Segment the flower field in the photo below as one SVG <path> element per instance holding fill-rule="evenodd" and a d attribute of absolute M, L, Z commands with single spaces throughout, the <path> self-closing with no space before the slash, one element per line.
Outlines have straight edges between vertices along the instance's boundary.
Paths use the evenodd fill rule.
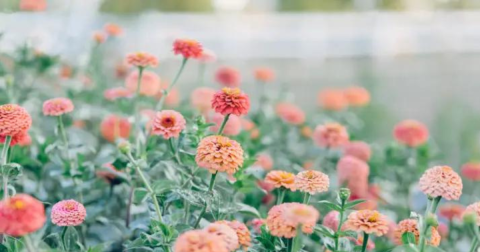
<path fill-rule="evenodd" d="M 421 121 L 405 118 L 393 127 L 387 144 L 366 141 L 365 129 L 374 97 L 369 89 L 359 84 L 343 88 L 314 87 L 319 99 L 311 102 L 315 110 L 309 111 L 297 105 L 287 89 L 276 92 L 269 92 L 279 82 L 274 68 L 254 66 L 248 73 L 227 65 L 216 68 L 214 76 L 206 76 L 209 69 L 221 59 L 201 41 L 188 38 L 176 38 L 168 49 L 177 60 L 177 69 L 161 77 L 162 59 L 146 51 L 117 53 L 118 62 L 112 62 L 108 46 L 122 39 L 123 27 L 108 22 L 92 35 L 88 64 L 71 64 L 58 55 L 50 55 L 27 43 L 18 46 L 14 52 L 0 52 L 0 173 L 1 177 L 0 226 L 0 252 L 80 251 L 231 252 L 235 251 L 268 252 L 362 252 L 366 251 L 419 252 L 478 251 L 480 236 L 480 203 L 475 195 L 475 185 L 480 179 L 480 162 L 471 161 L 455 168 L 444 164 L 427 126 Z M 198 76 L 194 83 L 182 81 L 185 66 L 198 67 Z M 254 76 L 255 95 L 243 90 L 245 74 Z M 23 9 L 37 11 L 46 8 L 31 0 L 23 2 Z M 180 92 L 185 86 L 191 87 L 191 93 Z"/>

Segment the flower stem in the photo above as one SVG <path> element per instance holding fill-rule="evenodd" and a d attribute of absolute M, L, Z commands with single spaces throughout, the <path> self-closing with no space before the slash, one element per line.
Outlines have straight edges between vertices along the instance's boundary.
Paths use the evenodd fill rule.
<path fill-rule="evenodd" d="M 477 237 L 474 237 L 472 242 L 471 247 L 469 251 L 470 252 L 475 252 L 476 249 L 478 245 L 478 241 Z"/>
<path fill-rule="evenodd" d="M 231 114 L 227 114 L 224 118 L 220 127 L 217 134 L 219 135 L 223 135 L 222 134 L 227 122 L 228 121 Z"/>
<path fill-rule="evenodd" d="M 205 201 L 205 203 L 195 223 L 194 228 L 197 228 L 202 218 L 206 211 L 207 207 L 207 201 Z M 213 174 L 212 175 L 210 180 L 208 192 L 211 193 L 213 193 L 213 191 L 217 174 L 219 173 L 217 172 Z"/>
<path fill-rule="evenodd" d="M 364 234 L 362 248 L 361 252 L 365 252 L 367 247 L 369 236 L 369 234 L 365 233 Z"/>
<path fill-rule="evenodd" d="M 310 198 L 311 198 L 311 194 L 307 192 L 306 192 L 304 196 L 303 203 L 304 204 L 309 204 Z"/>
<path fill-rule="evenodd" d="M 198 226 L 202 218 L 206 211 L 207 207 L 207 204 L 206 201 L 196 221 L 194 225 L 194 229 L 196 229 Z"/>
<path fill-rule="evenodd" d="M 208 192 L 211 193 L 212 193 L 215 183 L 216 177 L 218 173 L 219 172 L 214 172 L 216 173 L 212 174 L 211 179 L 209 185 L 209 187 Z"/>
<path fill-rule="evenodd" d="M 300 250 L 300 246 L 299 243 L 301 242 L 302 238 L 302 228 L 300 224 L 297 228 L 296 236 L 294 237 L 291 245 L 290 252 L 296 252 Z"/>
<path fill-rule="evenodd" d="M 339 250 L 338 249 L 339 243 L 338 234 L 341 230 L 342 224 L 343 226 L 343 222 L 344 210 L 345 200 L 342 199 L 341 204 L 341 209 L 339 213 L 339 221 L 337 229 L 335 233 L 335 251 Z"/>
<path fill-rule="evenodd" d="M 283 203 L 286 191 L 286 189 L 282 187 L 281 186 L 278 190 L 278 194 L 277 198 L 276 205 L 282 204 Z"/>
<path fill-rule="evenodd" d="M 182 63 L 179 70 L 176 75 L 170 86 L 165 90 L 159 102 L 157 103 L 156 110 L 162 110 L 165 100 L 168 95 L 174 86 L 177 82 L 180 76 L 183 71 L 186 64 L 188 60 L 188 58 L 183 58 Z"/>
<path fill-rule="evenodd" d="M 34 252 L 36 251 L 33 243 L 32 242 L 32 241 L 29 235 L 25 235 L 24 238 L 26 248 L 28 252 Z"/>
<path fill-rule="evenodd" d="M 140 142 L 140 135 L 139 135 L 141 131 L 140 124 L 140 119 L 139 104 L 138 106 L 140 95 L 141 85 L 143 72 L 144 68 L 142 67 L 138 67 L 138 75 L 137 86 L 133 103 L 134 113 L 134 124 L 136 133 L 135 138 L 136 147 L 137 151 L 137 156 L 139 156 L 140 152 L 141 143 Z"/>
<path fill-rule="evenodd" d="M 432 200 L 429 199 L 429 203 L 431 201 L 430 207 L 427 203 L 427 208 L 424 217 L 422 232 L 420 236 L 420 240 L 419 244 L 420 252 L 424 252 L 426 244 L 426 238 L 429 226 L 426 222 L 426 220 L 429 214 L 435 214 L 437 208 L 440 201 L 442 197 L 440 195 Z"/>
<path fill-rule="evenodd" d="M 3 166 L 7 164 L 8 156 L 8 152 L 12 138 L 11 136 L 6 136 L 5 140 L 0 157 L 1 161 L 0 165 Z M 8 199 L 9 195 L 8 194 L 8 173 L 7 175 L 5 171 L 2 172 L 3 184 L 3 200 Z M 4 167 L 0 167 L 3 171 Z"/>
<path fill-rule="evenodd" d="M 179 156 L 178 149 L 179 148 L 175 148 L 174 139 L 172 136 L 168 141 L 169 143 L 170 148 L 175 159 L 178 164 L 182 165 L 182 163 Z"/>

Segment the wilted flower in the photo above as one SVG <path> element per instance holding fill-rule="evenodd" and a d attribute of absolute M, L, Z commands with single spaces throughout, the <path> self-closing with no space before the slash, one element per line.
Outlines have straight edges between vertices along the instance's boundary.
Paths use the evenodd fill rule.
<path fill-rule="evenodd" d="M 184 118 L 181 114 L 176 111 L 172 110 L 163 110 L 158 112 L 154 118 L 151 130 L 154 135 L 161 135 L 165 139 L 169 139 L 172 137 L 178 138 L 180 133 L 184 130 L 186 126 L 186 122 Z"/>
<path fill-rule="evenodd" d="M 234 251 L 239 248 L 240 245 L 236 231 L 233 229 L 227 224 L 214 223 L 209 225 L 204 229 L 206 232 L 211 234 L 217 236 L 223 240 L 226 247 L 228 251 Z"/>
<path fill-rule="evenodd" d="M 47 116 L 59 116 L 68 113 L 72 112 L 74 110 L 74 106 L 71 100 L 67 98 L 54 98 L 48 100 L 43 103 L 43 114 Z"/>
<path fill-rule="evenodd" d="M 326 214 L 322 222 L 323 225 L 333 230 L 333 231 L 337 231 L 339 225 L 340 219 L 340 213 L 337 211 L 330 211 L 330 212 Z"/>
<path fill-rule="evenodd" d="M 239 116 L 247 114 L 250 108 L 250 100 L 247 94 L 243 93 L 240 89 L 236 88 L 230 89 L 232 88 L 224 88 L 213 95 L 212 106 L 215 112 L 219 113 L 223 115 L 232 114 Z"/>
<path fill-rule="evenodd" d="M 472 214 L 475 216 L 476 220 L 476 225 L 479 226 L 480 226 L 480 202 L 476 202 L 468 206 L 467 207 L 464 212 L 463 215 L 462 219 L 468 214 Z"/>
<path fill-rule="evenodd" d="M 192 230 L 184 233 L 180 235 L 177 239 L 173 248 L 174 252 L 227 252 L 229 251 L 226 246 L 225 243 L 221 237 L 211 234 L 203 230 Z"/>
<path fill-rule="evenodd" d="M 420 233 L 417 222 L 415 219 L 406 219 L 404 220 L 399 222 L 394 231 L 393 237 L 396 244 L 402 244 L 402 236 L 403 234 L 408 232 L 413 234 L 414 235 L 416 244 L 418 244 L 420 236 Z M 431 228 L 431 234 L 430 239 L 427 240 L 427 244 L 437 247 L 440 244 L 441 238 L 436 228 L 432 227 Z"/>
<path fill-rule="evenodd" d="M 284 171 L 276 170 L 275 171 L 271 171 L 266 175 L 265 182 L 269 183 L 275 186 L 275 188 L 282 188 L 280 187 L 286 188 L 292 191 L 296 191 L 295 182 L 295 174 Z"/>
<path fill-rule="evenodd" d="M 328 191 L 329 185 L 329 176 L 319 171 L 309 170 L 307 171 L 303 171 L 297 174 L 295 178 L 295 188 L 302 192 L 306 192 L 312 195 L 318 193 Z"/>
<path fill-rule="evenodd" d="M 46 220 L 45 212 L 43 203 L 28 195 L 24 194 L 18 194 L 10 198 L 4 200 L 0 202 L 0 233 L 12 236 L 23 236 L 35 232 L 43 226 Z"/>
<path fill-rule="evenodd" d="M 80 203 L 74 200 L 64 200 L 55 204 L 52 208 L 51 217 L 52 223 L 58 226 L 77 226 L 83 223 L 86 217 L 86 210 L 84 206 Z"/>
<path fill-rule="evenodd" d="M 249 230 L 245 224 L 235 220 L 231 221 L 222 220 L 220 221 L 216 221 L 215 223 L 228 225 L 231 228 L 236 232 L 238 239 L 239 244 L 240 244 L 246 252 L 251 245 L 251 235 Z"/>
<path fill-rule="evenodd" d="M 222 86 L 231 88 L 240 86 L 241 78 L 240 74 L 236 68 L 225 66 L 220 68 L 216 71 L 215 77 L 216 81 L 220 83 Z"/>
<path fill-rule="evenodd" d="M 123 29 L 118 25 L 113 23 L 108 23 L 104 25 L 104 30 L 109 36 L 113 36 L 113 37 L 121 35 L 123 33 Z"/>
<path fill-rule="evenodd" d="M 47 7 L 47 1 L 45 0 L 21 0 L 19 6 L 20 10 L 24 11 L 28 11 L 37 12 L 44 11 Z"/>
<path fill-rule="evenodd" d="M 225 125 L 222 134 L 230 136 L 235 136 L 239 134 L 241 132 L 242 128 L 241 121 L 239 117 L 234 115 L 231 115 Z M 225 117 L 223 115 L 215 113 L 212 117 L 210 121 L 216 125 L 214 125 L 210 127 L 210 131 L 214 132 L 218 132 L 219 129 L 224 120 Z"/>
<path fill-rule="evenodd" d="M 330 89 L 325 89 L 327 90 L 322 90 L 318 95 L 318 101 L 320 106 L 327 110 L 332 110 L 337 111 L 345 109 L 348 105 L 348 102 L 342 90 Z"/>
<path fill-rule="evenodd" d="M 298 222 L 293 222 L 289 219 L 285 219 L 286 215 L 285 212 L 297 206 L 303 204 L 297 203 L 284 203 L 273 207 L 269 210 L 267 219 L 266 220 L 266 224 L 272 236 L 288 238 L 292 238 L 296 236 L 298 226 Z M 313 233 L 316 222 L 315 220 L 314 222 L 302 223 L 301 228 L 302 232 L 309 234 Z M 303 220 L 308 220 L 310 221 L 316 218 L 308 218 L 304 219 Z"/>
<path fill-rule="evenodd" d="M 211 63 L 216 61 L 217 57 L 215 53 L 211 50 L 204 48 L 203 49 L 201 56 L 196 59 L 203 63 Z"/>
<path fill-rule="evenodd" d="M 317 126 L 313 134 L 313 139 L 316 145 L 322 147 L 333 148 L 342 146 L 347 143 L 349 139 L 349 135 L 345 127 L 338 123 L 325 123 L 327 124 Z"/>
<path fill-rule="evenodd" d="M 463 212 L 465 211 L 465 207 L 458 204 L 448 203 L 441 205 L 438 209 L 438 215 L 451 221 L 454 219 L 461 219 L 462 217 Z"/>
<path fill-rule="evenodd" d="M 271 156 L 269 154 L 265 153 L 261 153 L 256 156 L 256 160 L 255 165 L 257 165 L 261 167 L 265 170 L 271 170 L 273 167 L 273 160 Z"/>
<path fill-rule="evenodd" d="M 161 88 L 160 81 L 160 77 L 156 73 L 149 71 L 143 71 L 140 83 L 139 92 L 140 95 L 151 96 L 155 96 L 159 92 Z M 139 71 L 133 71 L 126 77 L 125 82 L 125 87 L 132 93 L 137 93 L 138 79 Z"/>
<path fill-rule="evenodd" d="M 389 226 L 387 217 L 374 210 L 361 210 L 350 213 L 345 223 L 346 229 L 360 232 L 364 232 L 368 234 L 372 234 L 373 233 L 378 236 L 383 236 L 388 232 Z"/>
<path fill-rule="evenodd" d="M 353 141 L 346 143 L 343 147 L 343 152 L 344 156 L 352 156 L 362 160 L 366 162 L 370 159 L 371 155 L 371 151 L 370 146 L 366 143 L 362 141 Z"/>
<path fill-rule="evenodd" d="M 353 86 L 348 88 L 344 90 L 344 94 L 349 105 L 353 107 L 359 107 L 367 105 L 370 101 L 370 93 L 365 88 L 357 86 Z"/>
<path fill-rule="evenodd" d="M 148 53 L 142 52 L 138 52 L 136 53 L 128 54 L 126 59 L 127 63 L 136 67 L 143 67 L 141 68 L 150 67 L 154 67 L 158 66 L 158 58 L 153 55 Z"/>
<path fill-rule="evenodd" d="M 191 93 L 190 100 L 191 105 L 198 110 L 203 113 L 209 111 L 211 108 L 211 102 L 213 99 L 214 95 L 216 91 L 214 89 L 207 87 L 200 87 L 198 88 L 197 88 Z"/>
<path fill-rule="evenodd" d="M 305 121 L 305 114 L 302 109 L 295 105 L 290 103 L 283 102 L 276 105 L 276 112 L 279 117 L 284 121 L 293 125 L 300 125 L 304 123 Z"/>
<path fill-rule="evenodd" d="M 419 186 L 422 191 L 427 195 L 433 197 L 438 197 L 440 196 L 448 200 L 458 200 L 462 193 L 463 186 L 462 181 L 460 177 L 451 167 L 445 166 L 436 166 L 425 171 L 419 181 Z"/>
<path fill-rule="evenodd" d="M 26 131 L 31 127 L 32 121 L 30 115 L 24 108 L 19 106 L 15 104 L 6 104 L 0 106 L 0 136 L 15 136 L 15 135 Z"/>
<path fill-rule="evenodd" d="M 275 77 L 274 71 L 272 69 L 264 67 L 260 67 L 254 70 L 255 79 L 256 79 L 265 83 L 273 81 L 273 80 Z"/>
<path fill-rule="evenodd" d="M 212 173 L 219 172 L 225 172 L 229 174 L 235 173 L 243 164 L 244 159 L 243 156 L 243 150 L 239 143 L 226 137 L 222 136 L 215 135 L 203 138 L 200 142 L 197 149 L 196 159 L 195 159 L 198 166 L 207 169 Z"/>
<path fill-rule="evenodd" d="M 101 134 L 106 140 L 110 142 L 114 142 L 117 138 L 121 138 L 128 139 L 129 135 L 130 135 L 131 125 L 128 119 L 124 118 L 114 115 L 109 115 L 101 122 L 100 129 Z"/>
<path fill-rule="evenodd" d="M 464 177 L 472 181 L 480 181 L 480 162 L 471 162 L 464 164 L 461 168 L 461 173 L 463 176 Z"/>
<path fill-rule="evenodd" d="M 411 147 L 416 147 L 423 144 L 428 140 L 429 136 L 429 132 L 427 127 L 423 124 L 417 121 L 413 120 L 404 120 L 396 125 L 393 133 L 395 138 L 398 142 Z"/>
<path fill-rule="evenodd" d="M 198 58 L 202 56 L 203 49 L 201 44 L 195 40 L 187 39 L 176 39 L 173 44 L 173 50 L 175 55 L 181 54 L 184 58 Z"/>

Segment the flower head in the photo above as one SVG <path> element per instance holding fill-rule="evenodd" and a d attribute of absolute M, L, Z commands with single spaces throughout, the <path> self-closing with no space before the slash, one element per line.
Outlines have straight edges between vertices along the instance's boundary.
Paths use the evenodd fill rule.
<path fill-rule="evenodd" d="M 154 135 L 161 135 L 164 139 L 168 139 L 172 137 L 178 138 L 180 133 L 184 130 L 186 126 L 186 122 L 183 116 L 179 113 L 173 110 L 164 110 L 157 113 L 153 121 L 151 130 Z"/>
<path fill-rule="evenodd" d="M 448 203 L 440 206 L 438 210 L 438 215 L 451 221 L 454 219 L 461 219 L 464 211 L 465 211 L 465 207 L 458 204 Z"/>
<path fill-rule="evenodd" d="M 240 74 L 236 68 L 225 66 L 220 68 L 216 71 L 215 77 L 216 81 L 225 87 L 229 87 L 231 88 L 240 86 L 241 78 Z"/>
<path fill-rule="evenodd" d="M 83 223 L 86 217 L 86 210 L 84 206 L 80 203 L 76 201 L 71 199 L 72 200 L 64 200 L 57 203 L 52 207 L 51 217 L 52 223 L 58 226 L 77 226 Z"/>
<path fill-rule="evenodd" d="M 320 216 L 320 213 L 313 207 L 309 205 L 305 204 L 301 204 L 297 203 L 292 205 L 288 208 L 286 208 L 283 212 L 283 217 L 284 219 L 289 225 L 298 227 L 300 225 L 309 225 L 317 222 Z"/>
<path fill-rule="evenodd" d="M 101 44 L 105 42 L 106 38 L 106 34 L 105 34 L 101 31 L 96 31 L 95 33 L 94 31 L 92 38 L 93 36 L 93 40 L 98 44 Z"/>
<path fill-rule="evenodd" d="M 215 112 L 219 113 L 223 115 L 232 114 L 239 116 L 247 114 L 250 108 L 250 100 L 247 94 L 243 93 L 240 89 L 236 88 L 230 89 L 232 88 L 224 88 L 213 95 L 212 106 Z"/>
<path fill-rule="evenodd" d="M 362 141 L 353 141 L 346 143 L 343 147 L 343 152 L 344 156 L 352 156 L 357 158 L 366 162 L 370 159 L 371 155 L 371 151 L 370 146 L 366 143 Z"/>
<path fill-rule="evenodd" d="M 434 197 L 438 197 L 440 196 L 448 200 L 458 200 L 462 193 L 463 186 L 462 181 L 460 177 L 451 167 L 445 166 L 436 166 L 425 171 L 419 181 L 419 186 L 422 191 L 427 195 Z"/>
<path fill-rule="evenodd" d="M 239 117 L 234 115 L 231 115 L 228 120 L 224 127 L 223 132 L 224 135 L 232 136 L 236 136 L 237 135 L 241 132 L 242 128 L 241 121 Z M 223 115 L 216 113 L 211 118 L 211 122 L 216 124 L 210 127 L 210 131 L 214 132 L 218 132 L 219 129 L 224 120 L 225 117 Z"/>
<path fill-rule="evenodd" d="M 342 90 L 332 89 L 325 89 L 327 90 L 322 90 L 318 95 L 318 99 L 319 105 L 323 108 L 327 110 L 339 111 L 344 109 L 348 106 L 348 102 Z"/>
<path fill-rule="evenodd" d="M 235 173 L 243 164 L 244 159 L 243 156 L 243 150 L 239 143 L 224 136 L 215 135 L 206 137 L 200 141 L 197 150 L 196 159 L 195 159 L 198 166 L 207 169 L 212 173 L 219 172 L 225 172 L 229 174 Z"/>
<path fill-rule="evenodd" d="M 176 252 L 229 252 L 222 238 L 216 235 L 207 232 L 203 230 L 192 230 L 184 233 L 180 235 L 177 239 L 173 249 Z"/>
<path fill-rule="evenodd" d="M 318 125 L 315 129 L 313 135 L 313 139 L 316 145 L 323 147 L 333 148 L 342 146 L 347 143 L 349 139 L 349 135 L 345 127 L 338 123 L 327 123 L 323 125 Z"/>
<path fill-rule="evenodd" d="M 295 176 L 293 173 L 285 172 L 287 171 L 273 170 L 275 171 L 271 171 L 266 175 L 265 182 L 269 183 L 275 186 L 275 188 L 281 188 L 281 187 L 294 191 L 296 190 L 295 183 Z"/>
<path fill-rule="evenodd" d="M 353 107 L 361 107 L 367 105 L 370 101 L 370 93 L 365 88 L 357 86 L 353 86 L 348 88 L 344 90 L 344 94 L 349 105 Z"/>
<path fill-rule="evenodd" d="M 214 223 L 227 225 L 235 231 L 237 235 L 239 244 L 240 244 L 246 252 L 251 245 L 251 235 L 249 230 L 245 224 L 235 220 L 231 221 L 230 221 L 220 220 L 222 221 L 217 221 Z"/>
<path fill-rule="evenodd" d="M 203 49 L 201 56 L 196 59 L 203 63 L 211 63 L 216 61 L 217 59 L 217 57 L 215 53 L 211 50 L 204 48 Z"/>
<path fill-rule="evenodd" d="M 323 225 L 335 231 L 338 229 L 339 221 L 339 215 L 340 215 L 338 211 L 334 211 L 334 210 L 326 214 L 322 222 Z"/>
<path fill-rule="evenodd" d="M 101 123 L 100 128 L 100 132 L 103 137 L 104 138 L 108 141 L 111 142 L 115 142 L 116 139 L 119 138 L 127 139 L 129 137 L 131 129 L 131 125 L 128 119 L 124 118 L 114 115 L 110 115 L 103 119 Z"/>
<path fill-rule="evenodd" d="M 28 135 L 28 131 L 24 131 L 15 135 L 11 138 L 10 146 L 15 146 L 17 145 L 22 147 L 31 145 L 32 140 L 29 134 Z M 0 134 L 0 143 L 5 143 L 6 137 L 7 136 L 1 136 Z"/>
<path fill-rule="evenodd" d="M 108 101 L 113 101 L 119 98 L 128 98 L 132 96 L 133 96 L 134 93 L 129 89 L 122 87 L 114 87 L 116 88 L 112 88 L 105 90 L 104 95 L 105 99 L 110 100 Z"/>
<path fill-rule="evenodd" d="M 207 87 L 200 87 L 198 88 L 197 88 L 191 93 L 190 100 L 191 105 L 198 110 L 203 113 L 209 111 L 211 108 L 211 102 L 213 99 L 214 95 L 216 91 L 214 89 Z"/>
<path fill-rule="evenodd" d="M 420 236 L 420 233 L 417 222 L 415 219 L 407 219 L 400 221 L 396 227 L 393 233 L 393 239 L 396 244 L 402 244 L 402 236 L 403 234 L 408 232 L 413 234 L 414 235 L 416 244 L 418 244 Z M 431 228 L 430 237 L 427 241 L 428 244 L 436 247 L 440 244 L 441 238 L 436 228 L 432 227 Z"/>
<path fill-rule="evenodd" d="M 345 223 L 347 229 L 359 232 L 364 232 L 368 234 L 372 234 L 373 233 L 378 236 L 382 236 L 388 232 L 389 226 L 387 217 L 374 210 L 361 210 L 350 213 L 346 222 Z"/>
<path fill-rule="evenodd" d="M 250 224 L 255 232 L 260 233 L 261 233 L 261 228 L 264 224 L 265 225 L 266 220 L 264 219 L 254 218 L 256 219 L 253 219 L 250 223 Z"/>
<path fill-rule="evenodd" d="M 28 11 L 37 12 L 44 11 L 47 7 L 47 1 L 45 0 L 21 0 L 19 6 L 20 10 L 24 11 Z"/>
<path fill-rule="evenodd" d="M 304 123 L 305 121 L 305 114 L 302 109 L 297 106 L 293 104 L 284 102 L 285 103 L 280 103 L 276 105 L 276 112 L 279 117 L 284 121 L 293 125 L 300 125 Z"/>
<path fill-rule="evenodd" d="M 108 35 L 113 37 L 121 35 L 123 32 L 123 31 L 122 27 L 116 24 L 112 23 L 108 23 L 104 25 L 104 30 Z"/>
<path fill-rule="evenodd" d="M 45 212 L 43 203 L 28 195 L 24 194 L 18 194 L 10 198 L 4 200 L 0 202 L 0 233 L 12 236 L 21 236 L 29 234 L 36 231 L 42 227 L 46 220 Z"/>
<path fill-rule="evenodd" d="M 272 158 L 269 154 L 265 153 L 261 153 L 256 156 L 256 160 L 255 164 L 259 166 L 265 170 L 270 170 L 273 168 L 273 164 L 274 162 Z"/>
<path fill-rule="evenodd" d="M 255 79 L 256 79 L 265 83 L 273 81 L 275 77 L 274 71 L 272 69 L 264 67 L 261 67 L 254 70 Z"/>
<path fill-rule="evenodd" d="M 295 187 L 300 191 L 309 193 L 313 195 L 314 194 L 323 192 L 328 191 L 329 185 L 329 176 L 321 172 L 312 170 L 304 171 L 297 174 L 295 178 Z"/>
<path fill-rule="evenodd" d="M 74 106 L 71 100 L 67 98 L 54 98 L 48 100 L 43 103 L 43 114 L 47 116 L 59 116 L 68 113 L 72 112 L 74 110 Z"/>
<path fill-rule="evenodd" d="M 179 92 L 177 88 L 173 87 L 169 92 L 166 98 L 165 99 L 165 105 L 172 107 L 178 105 L 180 101 L 180 99 Z M 160 87 L 161 87 L 159 91 L 155 96 L 155 98 L 159 100 L 163 97 L 165 90 L 169 88 L 170 83 L 166 81 L 162 81 Z"/>
<path fill-rule="evenodd" d="M 297 203 L 283 203 L 285 204 L 276 205 L 269 210 L 267 219 L 266 220 L 266 224 L 271 234 L 272 235 L 277 237 L 292 238 L 296 236 L 297 228 L 299 227 L 299 223 L 285 218 L 289 218 L 289 215 L 284 213 L 287 211 L 293 211 L 290 209 L 297 209 L 296 207 L 303 204 Z M 300 218 L 304 221 L 310 221 L 308 222 L 302 223 L 301 228 L 302 232 L 309 234 L 313 233 L 316 222 L 311 222 L 314 218 Z"/>
<path fill-rule="evenodd" d="M 134 53 L 127 55 L 126 59 L 127 63 L 136 67 L 143 67 L 141 68 L 150 67 L 154 67 L 158 66 L 158 58 L 153 55 L 148 53 L 142 52 L 136 52 L 138 53 Z"/>
<path fill-rule="evenodd" d="M 467 214 L 472 214 L 475 216 L 476 220 L 477 227 L 478 226 L 480 226 L 480 202 L 476 202 L 466 207 L 465 211 L 463 213 L 462 219 Z"/>
<path fill-rule="evenodd" d="M 14 136 L 19 133 L 27 131 L 31 127 L 32 121 L 30 115 L 24 108 L 19 106 L 15 104 L 6 104 L 0 106 L 0 136 Z"/>
<path fill-rule="evenodd" d="M 368 178 L 369 172 L 369 167 L 367 163 L 355 157 L 351 156 L 343 156 L 337 164 L 337 170 L 339 183 L 340 185 L 347 181 L 365 177 Z"/>
<path fill-rule="evenodd" d="M 147 96 L 155 96 L 160 91 L 161 87 L 160 77 L 156 73 L 149 71 L 143 71 L 142 76 L 140 82 L 139 94 Z M 126 77 L 125 82 L 125 87 L 132 93 L 136 93 L 138 84 L 139 71 L 133 71 Z"/>
<path fill-rule="evenodd" d="M 416 147 L 423 144 L 428 140 L 429 134 L 428 128 L 423 124 L 417 121 L 413 120 L 404 120 L 396 125 L 393 132 L 395 140 L 400 143 L 406 145 L 410 147 Z"/>
<path fill-rule="evenodd" d="M 173 46 L 173 50 L 175 55 L 181 54 L 184 58 L 198 58 L 202 56 L 203 49 L 201 44 L 198 41 L 189 39 L 178 39 L 174 41 Z"/>
<path fill-rule="evenodd" d="M 204 229 L 207 233 L 217 236 L 223 240 L 226 247 L 228 251 L 234 251 L 239 248 L 240 245 L 236 231 L 227 224 L 213 223 L 212 223 Z"/>
<path fill-rule="evenodd" d="M 464 164 L 461 168 L 461 172 L 462 176 L 470 180 L 475 181 L 480 181 L 480 162 L 471 162 Z"/>

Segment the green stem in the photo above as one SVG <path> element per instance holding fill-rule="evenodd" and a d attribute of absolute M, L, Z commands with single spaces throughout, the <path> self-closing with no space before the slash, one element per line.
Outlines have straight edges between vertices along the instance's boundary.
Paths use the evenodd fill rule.
<path fill-rule="evenodd" d="M 208 192 L 211 193 L 212 193 L 215 183 L 216 177 L 218 173 L 219 172 L 214 172 L 216 173 L 212 174 L 211 179 L 209 185 L 209 187 Z"/>
<path fill-rule="evenodd" d="M 309 204 L 310 198 L 311 198 L 311 194 L 307 192 L 306 192 L 304 196 L 303 203 L 304 204 Z"/>
<path fill-rule="evenodd" d="M 205 203 L 195 223 L 194 228 L 197 228 L 202 218 L 206 211 L 207 207 L 207 203 L 205 200 Z M 214 189 L 215 182 L 218 172 L 217 172 L 213 174 L 212 175 L 210 180 L 208 192 L 211 193 L 213 193 L 213 189 Z"/>
<path fill-rule="evenodd" d="M 281 186 L 278 190 L 278 194 L 276 202 L 276 205 L 282 204 L 283 203 L 286 191 L 286 189 L 282 187 Z"/>
<path fill-rule="evenodd" d="M 217 134 L 220 135 L 222 135 L 224 129 L 228 120 L 229 120 L 230 114 L 227 114 L 224 118 L 220 127 Z"/>
<path fill-rule="evenodd" d="M 369 236 L 369 234 L 365 233 L 364 234 L 362 248 L 361 252 L 365 252 L 367 247 Z"/>
<path fill-rule="evenodd" d="M 474 237 L 472 243 L 471 247 L 469 251 L 470 252 L 475 252 L 476 249 L 478 245 L 478 241 L 477 237 Z"/>
<path fill-rule="evenodd" d="M 68 156 L 68 151 L 69 145 L 68 140 L 65 129 L 63 122 L 62 115 L 60 115 L 56 118 L 58 118 L 58 122 L 60 134 L 62 138 L 62 140 L 64 144 L 64 146 L 67 151 L 67 158 Z"/>
<path fill-rule="evenodd" d="M 427 234 L 429 226 L 426 222 L 426 218 L 427 219 L 429 214 L 435 214 L 436 210 L 441 199 L 441 196 L 439 196 L 430 201 L 429 199 L 429 203 L 431 201 L 430 207 L 427 203 L 427 208 L 424 217 L 422 232 L 420 236 L 420 240 L 419 244 L 420 252 L 424 252 L 426 244 Z"/>
<path fill-rule="evenodd" d="M 168 140 L 170 148 L 175 159 L 178 164 L 182 165 L 182 163 L 179 156 L 178 149 L 173 146 L 175 146 L 173 140 L 174 142 L 174 138 L 172 137 Z"/>
<path fill-rule="evenodd" d="M 141 85 L 144 68 L 142 67 L 138 67 L 138 75 L 137 86 L 134 99 L 133 101 L 134 115 L 134 123 L 135 129 L 137 134 L 135 136 L 135 140 L 137 152 L 137 157 L 140 153 L 141 147 L 140 139 L 140 135 L 139 135 L 141 131 L 140 124 L 140 123 L 139 100 L 140 96 Z"/>
<path fill-rule="evenodd" d="M 179 70 L 176 75 L 173 81 L 169 87 L 165 90 L 159 102 L 157 103 L 156 110 L 160 111 L 162 109 L 166 98 L 174 86 L 177 82 L 180 76 L 183 71 L 186 64 L 188 60 L 188 58 L 183 58 L 182 63 Z"/>
<path fill-rule="evenodd" d="M 206 211 L 207 207 L 207 203 L 206 201 L 196 221 L 194 225 L 194 229 L 196 229 L 198 226 L 202 218 Z"/>
<path fill-rule="evenodd" d="M 62 244 L 63 245 L 66 250 L 67 248 L 66 249 L 65 239 L 65 235 L 68 228 L 68 226 L 64 226 L 62 230 L 61 236 L 60 236 Z"/>
<path fill-rule="evenodd" d="M 69 149 L 69 143 L 68 139 L 64 125 L 62 115 L 60 115 L 56 118 L 58 118 L 58 122 L 59 132 L 61 136 L 64 146 L 64 154 L 70 166 L 68 172 L 70 175 L 72 170 L 76 170 L 77 166 L 76 161 L 71 157 Z M 78 196 L 80 202 L 83 202 L 83 196 L 82 189 L 78 182 L 76 181 L 74 177 L 72 177 L 72 180 L 75 186 L 79 189 Z"/>
<path fill-rule="evenodd" d="M 431 208 L 430 210 L 432 214 L 435 214 L 439 203 L 442 197 L 440 196 L 439 196 L 435 198 L 434 197 Z"/>
<path fill-rule="evenodd" d="M 335 233 L 335 251 L 339 250 L 338 249 L 339 243 L 339 238 L 338 234 L 341 230 L 342 224 L 343 226 L 343 222 L 344 210 L 345 200 L 342 200 L 341 205 L 341 209 L 339 213 L 339 221 L 337 229 Z"/>
<path fill-rule="evenodd" d="M 7 164 L 8 156 L 8 151 L 11 143 L 12 137 L 10 136 L 6 136 L 4 144 L 2 149 L 1 156 L 0 155 L 1 160 L 0 165 L 3 166 Z M 4 173 L 6 173 L 7 172 L 2 172 L 3 176 L 2 175 L 3 185 L 3 198 L 4 200 L 8 199 L 9 195 L 8 194 L 8 175 Z M 4 167 L 0 167 L 3 171 Z"/>
<path fill-rule="evenodd" d="M 29 235 L 25 235 L 24 238 L 26 248 L 28 252 L 36 252 L 35 247 Z"/>
<path fill-rule="evenodd" d="M 191 206 L 189 202 L 185 200 L 184 203 L 184 207 L 185 205 L 184 209 L 185 213 L 184 214 L 184 223 L 188 225 L 189 221 L 189 218 L 188 217 L 190 213 L 190 206 Z"/>
<path fill-rule="evenodd" d="M 301 246 L 300 246 L 302 238 L 302 227 L 299 225 L 297 228 L 296 236 L 293 239 L 291 249 L 290 251 L 293 252 L 297 252 L 299 251 Z"/>

